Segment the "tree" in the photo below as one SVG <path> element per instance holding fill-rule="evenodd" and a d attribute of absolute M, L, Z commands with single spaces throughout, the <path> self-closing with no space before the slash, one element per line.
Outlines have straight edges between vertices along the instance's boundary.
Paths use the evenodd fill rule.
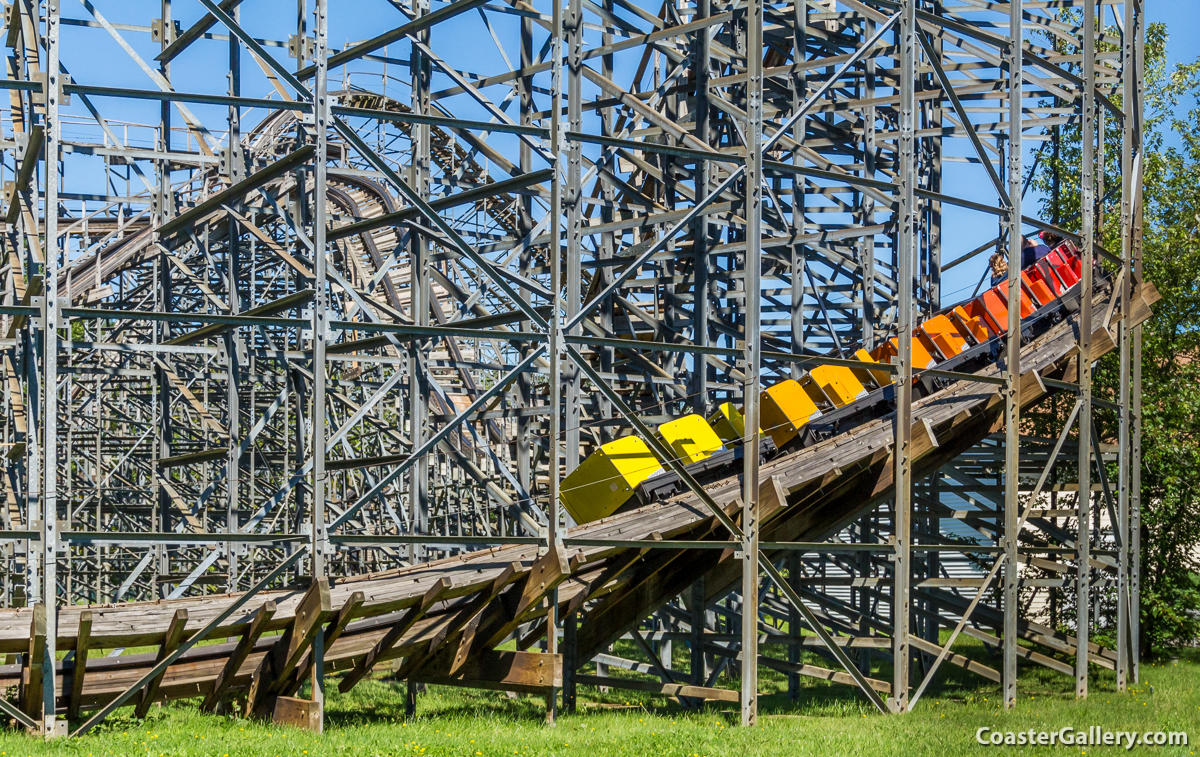
<path fill-rule="evenodd" d="M 1143 326 L 1143 449 L 1141 478 L 1142 520 L 1141 650 L 1145 656 L 1158 648 L 1200 639 L 1200 470 L 1200 102 L 1200 60 L 1168 70 L 1166 63 L 1167 28 L 1159 23 L 1147 28 L 1146 59 L 1146 110 L 1144 188 L 1144 278 L 1154 284 L 1163 298 L 1154 306 L 1155 316 Z M 1080 129 L 1076 123 L 1060 127 L 1051 144 L 1052 154 L 1037 165 L 1032 183 L 1043 195 L 1042 216 L 1069 228 L 1078 229 L 1079 190 L 1072 177 L 1079 177 Z M 1104 144 L 1104 192 L 1100 233 L 1107 250 L 1120 250 L 1120 130 L 1109 122 Z M 1118 355 L 1114 352 L 1102 359 L 1093 379 L 1097 396 L 1115 399 L 1118 385 Z M 1117 441 L 1116 415 L 1100 413 L 1096 427 L 1105 441 Z"/>

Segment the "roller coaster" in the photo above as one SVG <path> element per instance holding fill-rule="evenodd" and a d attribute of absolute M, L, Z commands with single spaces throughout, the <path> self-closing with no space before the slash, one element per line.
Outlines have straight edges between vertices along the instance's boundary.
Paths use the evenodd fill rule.
<path fill-rule="evenodd" d="M 341 674 L 339 689 L 345 693 L 382 664 L 397 661 L 392 672 L 401 680 L 542 694 L 560 688 L 568 675 L 585 684 L 599 679 L 564 667 L 562 656 L 527 650 L 546 633 L 547 597 L 555 597 L 557 611 L 568 615 L 591 603 L 575 643 L 579 659 L 591 659 L 703 575 L 710 599 L 722 595 L 739 579 L 740 567 L 731 552 L 700 547 L 653 550 L 626 545 L 663 541 L 726 543 L 730 535 L 690 492 L 681 492 L 637 437 L 627 437 L 597 452 L 564 481 L 564 502 L 580 522 L 557 547 L 499 547 L 398 570 L 249 594 L 87 607 L 64 607 L 59 611 L 58 642 L 74 659 L 58 661 L 56 700 L 66 713 L 106 713 L 125 703 L 144 713 L 153 702 L 202 697 L 204 709 L 217 710 L 235 699 L 246 715 L 275 716 L 304 725 L 288 709 L 312 668 L 314 654 L 321 654 L 326 672 Z M 891 427 L 896 420 L 886 372 L 870 365 L 888 356 L 885 344 L 854 366 L 812 371 L 804 382 L 782 382 L 764 390 L 765 453 L 762 518 L 764 542 L 792 542 L 825 539 L 890 495 Z M 1008 318 L 1002 284 L 923 323 L 917 331 L 928 355 L 921 393 L 914 409 L 915 469 L 928 470 L 964 451 L 1004 422 L 994 380 L 1003 366 L 998 345 Z M 1054 392 L 1053 383 L 1071 377 L 1074 343 L 1079 331 L 1080 261 L 1068 243 L 1022 273 L 1022 395 L 1029 405 Z M 737 472 L 732 468 L 741 431 L 737 409 L 725 405 L 710 425 L 699 417 L 660 425 L 659 433 L 732 517 L 739 515 Z M 44 644 L 45 607 L 0 610 L 0 651 L 36 660 L 37 644 Z M 0 683 L 18 692 L 27 713 L 40 703 L 37 672 L 27 663 L 0 667 Z M 1092 328 L 1100 355 L 1110 349 L 1111 285 L 1097 285 Z M 644 689 L 692 700 L 737 701 L 737 692 L 709 686 L 665 684 Z M 1074 650 L 1074 636 L 1024 620 L 1018 633 L 1052 652 Z M 1148 283 L 1138 288 L 1131 317 L 1143 321 L 1158 294 Z M 164 652 L 91 658 L 90 651 L 157 644 Z M 850 683 L 849 674 L 809 665 L 805 673 Z M 1112 652 L 1098 646 L 1088 652 L 1090 663 L 1113 667 Z M 132 702 L 125 696 L 140 680 L 155 682 Z M 891 693 L 888 681 L 863 679 L 878 692 Z M 237 641 L 196 646 L 200 640 L 233 636 Z M 961 657 L 953 662 L 978 672 L 983 667 Z M 518 651 L 498 648 L 517 633 Z"/>
<path fill-rule="evenodd" d="M 240 0 L 167 0 L 145 3 L 13 1 L 4 7 L 7 106 L 0 108 L 0 502 L 0 709 L 10 722 L 45 736 L 86 734 L 123 706 L 142 718 L 159 702 L 194 699 L 206 710 L 323 729 L 325 684 L 347 693 L 373 675 L 405 684 L 410 714 L 428 683 L 540 696 L 549 721 L 597 687 L 672 697 L 682 708 L 736 702 L 745 725 L 756 721 L 759 668 L 779 672 L 794 703 L 808 686 L 847 685 L 878 711 L 909 711 L 951 665 L 1016 701 L 1019 673 L 1032 666 L 1069 678 L 1084 698 L 1095 666 L 1113 669 L 1118 690 L 1138 680 L 1141 328 L 1158 297 L 1141 261 L 1143 11 L 1140 3 L 822 0 L 791 4 L 716 0 L 444 0 L 300 1 L 298 14 Z M 967 272 L 993 251 L 1012 260 L 1008 279 L 986 287 Z M 1019 270 L 1014 249 L 1034 229 L 1063 240 Z"/>
<path fill-rule="evenodd" d="M 855 365 L 825 364 L 808 371 L 800 381 L 789 379 L 762 390 L 762 460 L 805 448 L 854 429 L 894 409 L 893 379 L 889 371 L 872 368 L 872 364 L 888 362 L 898 351 L 898 339 L 894 337 L 869 352 L 860 348 L 855 353 Z M 916 327 L 912 337 L 917 396 L 924 397 L 948 385 L 951 379 L 929 369 L 972 373 L 998 360 L 1008 326 L 1008 281 L 1002 281 L 972 300 L 948 308 Z M 665 470 L 649 446 L 637 436 L 628 436 L 604 444 L 563 480 L 561 500 L 575 521 L 584 524 L 630 507 L 642 506 L 683 491 L 678 474 Z M 658 438 L 695 479 L 702 482 L 729 477 L 742 460 L 737 448 L 746 441 L 743 413 L 727 401 L 708 420 L 694 413 L 662 424 L 657 429 Z M 1071 242 L 1065 242 L 1020 272 L 1021 342 L 1026 343 L 1078 308 L 1081 262 Z"/>

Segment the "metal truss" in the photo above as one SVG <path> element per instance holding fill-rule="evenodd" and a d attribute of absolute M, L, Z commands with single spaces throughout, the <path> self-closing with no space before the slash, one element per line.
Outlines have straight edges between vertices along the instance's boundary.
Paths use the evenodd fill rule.
<path fill-rule="evenodd" d="M 1140 341 L 1143 19 L 1141 3 L 884 0 L 663 0 L 495 0 L 256 3 L 204 0 L 13 0 L 4 10 L 8 52 L 0 161 L 5 189 L 0 317 L 5 455 L 2 581 L 5 607 L 46 606 L 41 645 L 22 658 L 40 678 L 41 701 L 9 714 L 49 735 L 63 731 L 56 704 L 56 606 L 240 594 L 238 608 L 262 588 L 368 574 L 504 545 L 580 546 L 559 503 L 561 480 L 601 443 L 636 432 L 669 461 L 653 425 L 729 401 L 744 404 L 749 433 L 734 509 L 670 462 L 737 552 L 738 582 L 719 584 L 710 572 L 635 612 L 615 636 L 578 641 L 597 604 L 549 601 L 540 630 L 544 652 L 564 655 L 564 681 L 546 695 L 573 708 L 578 684 L 639 686 L 697 705 L 707 699 L 740 701 L 744 724 L 756 721 L 759 665 L 787 674 L 794 696 L 804 675 L 857 686 L 882 710 L 912 708 L 945 663 L 1002 683 L 1007 706 L 1016 702 L 1018 660 L 1073 676 L 1079 697 L 1088 695 L 1088 662 L 1116 669 L 1119 688 L 1137 680 L 1140 423 Z M 1000 408 L 983 444 L 930 457 L 913 409 L 912 328 L 967 293 L 943 291 L 943 276 L 1040 228 L 1077 242 L 1083 254 L 1080 324 L 1105 316 L 1101 333 L 1078 328 L 1071 370 L 1057 378 L 1022 372 L 1019 309 L 1013 308 L 1000 368 L 987 384 Z M 771 480 L 760 480 L 758 388 L 896 336 L 894 437 L 886 455 L 890 492 L 809 542 L 760 540 L 759 518 Z M 1081 214 L 1075 219 L 1036 219 L 1025 196 L 1032 157 L 1062 128 L 1082 134 Z M 150 702 L 166 667 L 201 636 L 182 634 L 138 684 L 91 717 L 82 733 L 122 703 Z M 1068 397 L 1069 419 L 1056 440 L 1022 437 L 1022 414 Z M 1115 347 L 1121 364 L 1118 397 L 1093 392 L 1092 359 Z M 1105 197 L 1120 197 L 1121 249 L 1105 249 L 1098 234 Z M 1122 186 L 1105 188 L 1097 165 L 1114 130 L 1120 134 Z M 655 571 L 699 544 L 667 539 L 637 553 Z M 1098 443 L 1091 419 L 1101 411 L 1119 417 L 1116 445 Z M 993 665 L 953 651 L 962 634 L 997 652 Z M 1112 622 L 1115 650 L 1089 642 L 1089 629 Z M 320 685 L 325 634 L 316 634 L 309 671 Z M 690 669 L 673 668 L 671 643 L 690 646 Z M 966 228 L 995 227 L 991 241 L 955 239 Z M 608 645 L 624 637 L 646 660 L 618 656 Z M 613 665 L 649 674 L 635 683 L 604 674 Z M 740 694 L 716 686 L 729 670 L 741 671 Z M 329 30 L 364 35 L 337 49 Z M 1071 606 L 1070 616 L 1042 617 L 1037 607 Z M 120 87 L 92 71 L 121 70 Z"/>

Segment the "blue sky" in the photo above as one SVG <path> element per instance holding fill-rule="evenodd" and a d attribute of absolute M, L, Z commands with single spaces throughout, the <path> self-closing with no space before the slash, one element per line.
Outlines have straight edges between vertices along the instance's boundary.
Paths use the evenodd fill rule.
<path fill-rule="evenodd" d="M 1169 62 L 1173 65 L 1193 61 L 1200 56 L 1200 0 L 1148 0 L 1146 9 L 1147 19 L 1150 23 L 1162 22 L 1167 24 L 1170 36 L 1168 51 Z"/>

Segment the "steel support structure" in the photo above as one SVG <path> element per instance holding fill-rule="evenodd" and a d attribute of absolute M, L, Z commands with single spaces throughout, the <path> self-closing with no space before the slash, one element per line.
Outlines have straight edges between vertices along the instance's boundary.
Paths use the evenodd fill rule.
<path fill-rule="evenodd" d="M 51 736 L 71 703 L 56 700 L 56 607 L 191 597 L 371 573 L 517 543 L 559 556 L 578 543 L 561 499 L 564 479 L 604 442 L 639 434 L 712 517 L 713 533 L 737 556 L 737 577 L 711 567 L 683 581 L 669 558 L 695 540 L 649 542 L 622 580 L 682 582 L 669 597 L 630 609 L 628 628 L 592 649 L 586 627 L 599 602 L 572 605 L 550 588 L 540 618 L 509 633 L 567 661 L 568 675 L 544 692 L 551 722 L 561 692 L 567 710 L 614 666 L 645 672 L 638 685 L 698 707 L 707 699 L 740 702 L 742 724 L 756 722 L 760 665 L 787 675 L 793 698 L 807 685 L 855 685 L 873 706 L 899 713 L 913 708 L 946 662 L 1002 684 L 1006 706 L 1018 695 L 1018 665 L 1050 667 L 1087 696 L 1089 665 L 1113 667 L 1120 689 L 1138 680 L 1142 326 L 1129 324 L 1141 290 L 1143 23 L 1141 2 L 992 5 L 973 0 L 633 1 L 373 0 L 369 38 L 334 49 L 364 10 L 317 0 L 244 24 L 236 1 L 162 0 L 156 20 L 112 1 L 15 0 L 5 14 L 8 106 L 0 108 L 0 166 L 5 184 L 0 314 L 5 469 L 0 534 L 4 606 L 46 606 L 44 644 L 21 662 L 40 675 L 40 703 L 21 715 Z M 1094 333 L 1079 328 L 1075 370 L 1040 382 L 1052 399 L 1022 399 L 1020 307 L 1012 305 L 993 391 L 1003 410 L 981 445 L 951 453 L 914 420 L 920 381 L 951 382 L 915 362 L 917 325 L 981 288 L 985 252 L 1009 256 L 1008 291 L 1020 290 L 1021 240 L 1039 230 L 1060 234 L 1082 251 L 1080 322 L 1105 312 L 1120 384 L 1111 397 L 1093 384 Z M 894 340 L 894 410 L 888 455 L 873 471 L 894 492 L 806 543 L 764 539 L 764 509 L 778 506 L 760 454 L 763 388 Z M 715 501 L 653 432 L 661 422 L 694 412 L 708 417 L 723 401 L 742 405 L 747 425 L 736 470 L 737 508 Z M 1028 214 L 1029 170 L 1062 129 L 1078 129 L 1083 145 L 1078 176 L 1060 176 L 1081 198 L 1078 218 L 1039 219 Z M 339 633 L 330 619 L 304 666 L 320 728 L 324 692 L 323 645 Z M 1057 428 L 1048 439 L 1022 434 L 1022 418 L 1050 418 Z M 121 75 L 99 81 L 88 60 L 110 55 Z M 1115 412 L 1114 438 L 1097 436 L 1093 416 Z M 1096 625 L 1115 630 L 1113 651 L 1088 639 Z M 1120 186 L 1103 187 L 1104 162 L 1119 166 Z M 1104 155 L 1104 132 L 1120 135 L 1120 154 Z M 691 661 L 677 671 L 671 652 L 683 645 Z M 982 644 L 966 652 L 953 646 L 963 634 Z"/>

